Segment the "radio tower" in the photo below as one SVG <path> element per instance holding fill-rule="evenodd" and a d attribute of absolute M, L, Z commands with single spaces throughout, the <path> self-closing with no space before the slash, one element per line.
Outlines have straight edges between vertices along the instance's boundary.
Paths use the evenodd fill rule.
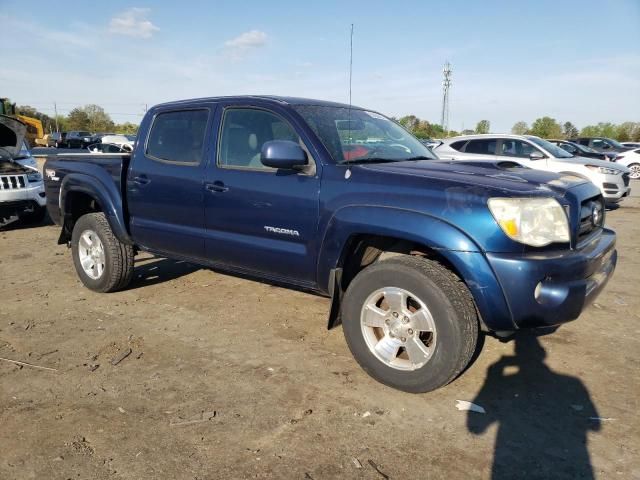
<path fill-rule="evenodd" d="M 448 131 L 449 117 L 449 90 L 451 86 L 451 76 L 452 72 L 450 63 L 447 61 L 443 68 L 443 95 L 442 106 L 441 125 L 446 135 Z"/>

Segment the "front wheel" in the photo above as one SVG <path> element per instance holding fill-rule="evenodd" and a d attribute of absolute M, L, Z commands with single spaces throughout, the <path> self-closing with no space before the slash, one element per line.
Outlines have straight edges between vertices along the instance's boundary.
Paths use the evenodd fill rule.
<path fill-rule="evenodd" d="M 133 247 L 119 241 L 112 232 L 104 213 L 91 213 L 81 216 L 74 226 L 71 243 L 74 266 L 81 281 L 89 289 L 103 293 L 116 291 L 125 288 L 130 282 L 133 275 L 134 259 Z"/>
<path fill-rule="evenodd" d="M 465 284 L 454 274 L 438 262 L 424 258 L 402 255 L 378 262 L 360 272 L 350 284 L 345 294 L 342 311 L 343 329 L 348 346 L 361 367 L 375 379 L 394 388 L 413 393 L 427 392 L 445 385 L 458 376 L 471 360 L 478 338 L 478 320 L 472 297 Z"/>
<path fill-rule="evenodd" d="M 640 179 L 640 164 L 632 164 L 627 167 L 630 169 L 630 178 L 635 180 Z"/>

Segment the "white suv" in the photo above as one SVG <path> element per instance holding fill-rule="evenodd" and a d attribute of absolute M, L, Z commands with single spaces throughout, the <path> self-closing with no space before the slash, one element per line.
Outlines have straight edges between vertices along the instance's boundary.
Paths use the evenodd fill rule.
<path fill-rule="evenodd" d="M 570 174 L 586 178 L 599 187 L 607 203 L 617 203 L 630 194 L 629 179 L 629 169 L 621 165 L 595 159 L 574 156 L 557 146 L 536 136 L 524 135 L 491 134 L 460 136 L 447 139 L 433 149 L 440 159 L 461 160 L 512 161 L 531 168 L 565 174 Z"/>
<path fill-rule="evenodd" d="M 0 116 L 0 179 L 0 228 L 18 219 L 29 222 L 41 222 L 46 215 L 46 202 L 43 178 L 37 167 L 36 162 L 29 152 L 24 140 L 26 128 L 22 123 L 10 117 Z"/>

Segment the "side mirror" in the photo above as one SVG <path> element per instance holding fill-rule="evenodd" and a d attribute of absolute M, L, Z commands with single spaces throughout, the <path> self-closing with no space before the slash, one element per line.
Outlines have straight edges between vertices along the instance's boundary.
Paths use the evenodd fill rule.
<path fill-rule="evenodd" d="M 545 158 L 545 157 L 541 152 L 537 151 L 532 151 L 529 156 L 530 160 L 540 160 Z"/>
<path fill-rule="evenodd" d="M 306 166 L 308 163 L 307 153 L 302 149 L 298 143 L 285 140 L 272 140 L 264 143 L 261 152 L 260 160 L 263 165 L 278 169 L 294 169 Z"/>

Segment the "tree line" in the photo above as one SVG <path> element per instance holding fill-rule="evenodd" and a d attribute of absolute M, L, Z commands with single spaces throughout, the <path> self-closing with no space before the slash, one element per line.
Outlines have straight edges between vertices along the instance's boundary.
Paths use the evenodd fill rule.
<path fill-rule="evenodd" d="M 81 131 L 117 133 L 122 134 L 136 134 L 138 129 L 138 125 L 130 122 L 118 124 L 113 121 L 110 116 L 100 105 L 90 104 L 84 106 L 75 108 L 66 115 L 49 116 L 28 105 L 24 105 L 16 106 L 16 113 L 30 117 L 37 118 L 42 122 L 45 133 L 49 133 L 57 131 L 70 131 L 77 130 Z"/>
<path fill-rule="evenodd" d="M 552 117 L 545 116 L 535 120 L 530 126 L 524 121 L 515 122 L 510 133 L 521 135 L 534 135 L 542 138 L 569 139 L 581 136 L 589 137 L 600 136 L 614 139 L 620 141 L 640 141 L 640 122 L 625 122 L 617 125 L 610 122 L 601 122 L 596 125 L 589 125 L 579 130 L 573 123 L 568 121 L 561 124 Z M 465 129 L 460 132 L 453 130 L 445 131 L 440 125 L 423 120 L 414 115 L 407 115 L 395 120 L 403 126 L 418 138 L 444 138 L 462 135 L 490 133 L 491 125 L 489 120 L 484 119 L 479 121 L 474 129 Z"/>

